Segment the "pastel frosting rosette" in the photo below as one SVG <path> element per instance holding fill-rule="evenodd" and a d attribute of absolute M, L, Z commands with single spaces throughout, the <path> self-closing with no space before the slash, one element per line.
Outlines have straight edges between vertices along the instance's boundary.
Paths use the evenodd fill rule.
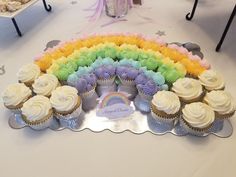
<path fill-rule="evenodd" d="M 27 125 L 36 130 L 39 130 L 47 128 L 53 123 L 53 112 L 51 104 L 49 100 L 50 99 L 46 97 L 41 95 L 38 95 L 31 98 L 24 103 L 22 109 L 21 107 L 22 114 L 22 118 Z"/>
<path fill-rule="evenodd" d="M 84 94 L 90 92 L 90 91 L 95 89 L 97 80 L 96 76 L 92 73 L 92 68 L 90 67 L 79 67 L 78 71 L 75 72 L 69 76 L 67 81 L 68 85 L 75 87 L 78 90 L 79 94 Z"/>
<path fill-rule="evenodd" d="M 51 92 L 57 88 L 60 84 L 56 76 L 55 76 L 51 74 L 44 74 L 42 75 L 38 78 L 37 78 L 32 86 L 33 88 L 34 93 L 36 93 L 38 95 L 43 95 L 49 97 L 51 96 Z"/>
<path fill-rule="evenodd" d="M 99 86 L 108 86 L 113 85 L 116 77 L 116 67 L 117 63 L 113 60 L 110 58 L 106 58 L 102 59 L 100 58 L 96 60 L 91 66 L 93 68 L 93 72 L 96 76 L 97 78 L 97 82 Z"/>
<path fill-rule="evenodd" d="M 31 63 L 33 64 L 27 64 L 21 67 L 18 72 L 17 74 L 18 80 L 20 83 L 24 83 L 26 86 L 31 87 L 35 79 L 36 79 L 40 76 L 41 72 L 39 67 L 38 66 L 38 65 Z"/>
<path fill-rule="evenodd" d="M 201 74 L 198 76 L 199 80 L 204 87 L 207 91 L 218 90 L 224 90 L 225 86 L 225 83 L 223 77 L 217 72 L 213 70 L 207 70 L 205 71 Z"/>
<path fill-rule="evenodd" d="M 79 67 L 78 71 L 76 72 L 75 72 L 69 76 L 67 81 L 68 85 L 74 87 L 78 90 L 78 94 L 81 96 L 82 100 L 82 102 L 83 110 L 87 111 L 93 109 L 96 105 L 96 100 L 98 97 L 97 92 L 96 94 L 95 89 L 97 85 L 97 79 L 95 75 L 95 74 L 92 73 L 92 68 L 90 67 Z"/>
<path fill-rule="evenodd" d="M 94 52 L 95 50 L 97 58 L 99 57 L 103 58 L 107 58 L 107 57 L 109 58 L 116 59 L 117 55 L 118 47 L 117 48 L 116 44 L 112 43 L 106 43 L 102 44 L 98 44 L 98 45 L 94 47 Z"/>
<path fill-rule="evenodd" d="M 215 119 L 215 114 L 212 108 L 206 104 L 204 103 L 199 102 L 196 102 L 185 105 L 185 106 L 182 110 L 182 117 L 180 120 L 181 125 L 191 134 L 196 135 L 202 135 L 205 133 L 207 133 L 212 126 Z"/>
<path fill-rule="evenodd" d="M 3 91 L 2 96 L 3 102 L 5 106 L 5 107 L 9 109 L 15 113 L 21 113 L 21 109 L 25 101 L 26 102 L 31 96 L 32 98 L 32 92 L 25 84 L 21 83 L 17 83 L 7 86 L 7 88 Z"/>
<path fill-rule="evenodd" d="M 216 118 L 223 119 L 232 117 L 234 115 L 236 108 L 235 102 L 234 101 L 230 93 L 220 90 L 216 90 L 218 91 L 212 91 L 206 94 L 204 98 L 204 102 L 210 106 L 215 112 L 216 116 Z"/>
<path fill-rule="evenodd" d="M 54 110 L 54 112 L 55 116 L 59 119 L 64 119 L 68 120 L 71 119 L 78 118 L 82 110 L 81 108 L 82 106 L 82 102 L 80 96 L 78 96 L 78 91 L 74 87 L 66 86 L 61 86 L 63 87 L 59 87 L 52 92 L 52 97 L 51 95 L 50 101 Z"/>
<path fill-rule="evenodd" d="M 132 63 L 131 65 L 132 60 L 131 60 L 124 59 L 119 62 L 116 70 L 116 74 L 120 80 L 123 85 L 128 86 L 134 86 L 135 84 L 135 79 L 138 75 L 140 71 L 138 68 L 133 67 Z"/>
<path fill-rule="evenodd" d="M 173 123 L 174 120 L 178 118 L 181 106 L 180 100 L 176 94 L 170 91 L 158 91 L 154 96 L 151 102 L 151 106 L 152 114 L 153 118 L 154 118 L 162 122 Z"/>
<path fill-rule="evenodd" d="M 201 101 L 204 95 L 203 89 L 201 84 L 199 80 L 194 79 L 190 78 L 182 78 L 173 83 L 172 90 L 174 92 L 178 95 L 183 103 L 190 103 L 198 101 Z"/>

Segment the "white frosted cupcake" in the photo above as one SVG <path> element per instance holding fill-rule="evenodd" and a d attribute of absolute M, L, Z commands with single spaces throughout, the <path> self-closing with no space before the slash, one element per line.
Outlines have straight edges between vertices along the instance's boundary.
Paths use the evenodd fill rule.
<path fill-rule="evenodd" d="M 224 119 L 225 118 L 229 118 L 233 116 L 236 108 L 235 103 L 230 93 L 223 91 L 220 90 L 216 91 L 212 91 L 206 94 L 206 95 L 204 98 L 204 102 L 210 106 L 215 112 L 216 116 L 216 118 Z"/>
<path fill-rule="evenodd" d="M 28 125 L 32 128 L 36 130 L 39 130 L 47 128 L 52 124 L 53 120 L 53 112 L 51 104 L 49 100 L 50 99 L 44 96 L 38 95 L 31 98 L 23 104 L 23 107 L 21 108 L 22 112 L 22 118 L 25 122 Z"/>
<path fill-rule="evenodd" d="M 33 83 L 35 80 L 36 79 L 40 76 L 41 72 L 39 67 L 38 66 L 38 65 L 31 63 L 32 64 L 23 65 L 25 66 L 21 67 L 17 74 L 18 80 L 20 83 L 24 83 L 26 86 L 31 87 Z"/>
<path fill-rule="evenodd" d="M 207 70 L 205 71 L 201 74 L 198 77 L 200 82 L 204 87 L 207 91 L 218 90 L 224 90 L 225 86 L 225 83 L 223 78 L 220 74 L 215 71 L 211 70 Z"/>
<path fill-rule="evenodd" d="M 203 90 L 202 86 L 199 80 L 194 79 L 190 78 L 181 78 L 174 82 L 173 84 L 172 91 L 173 91 L 179 96 L 181 101 L 184 103 L 190 103 L 194 102 L 201 101 L 204 93 Z"/>
<path fill-rule="evenodd" d="M 78 90 L 73 87 L 67 86 L 58 87 L 58 88 L 52 92 L 52 97 L 51 95 L 50 101 L 54 110 L 54 112 L 55 116 L 59 119 L 70 119 L 79 117 L 80 114 L 82 110 L 81 107 L 81 99 L 79 95 L 78 97 Z"/>
<path fill-rule="evenodd" d="M 60 85 L 58 80 L 57 77 L 51 74 L 45 74 L 41 76 L 35 80 L 32 86 L 33 88 L 34 93 L 38 94 L 36 95 L 41 95 L 49 97 L 50 95 L 51 97 L 51 92 L 54 90 Z"/>
<path fill-rule="evenodd" d="M 215 119 L 215 115 L 214 112 L 211 107 L 204 103 L 198 102 L 194 102 L 196 103 L 187 104 L 182 110 L 182 116 L 180 120 L 180 121 L 182 125 L 190 134 L 197 135 L 202 135 L 207 132 L 211 128 L 213 123 Z"/>
<path fill-rule="evenodd" d="M 178 96 L 174 93 L 170 91 L 159 91 L 154 95 L 152 100 L 151 103 L 151 108 L 153 117 L 161 121 L 170 122 L 177 118 L 178 118 L 180 110 L 181 105 Z"/>
<path fill-rule="evenodd" d="M 22 83 L 15 83 L 17 84 L 13 84 L 9 85 L 4 91 L 3 90 L 2 97 L 5 107 L 16 113 L 20 113 L 21 112 L 20 110 L 22 107 L 24 102 L 28 100 L 32 95 L 32 91 Z"/>

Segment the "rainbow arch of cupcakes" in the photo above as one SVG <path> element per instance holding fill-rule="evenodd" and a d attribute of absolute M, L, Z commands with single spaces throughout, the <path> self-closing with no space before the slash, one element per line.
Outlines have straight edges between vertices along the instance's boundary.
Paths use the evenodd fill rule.
<path fill-rule="evenodd" d="M 43 72 L 55 73 L 59 70 L 63 69 L 62 73 L 66 73 L 64 67 L 68 68 L 73 67 L 69 69 L 72 73 L 72 69 L 76 68 L 74 71 L 80 66 L 88 66 L 94 62 L 99 57 L 110 57 L 115 60 L 119 60 L 123 58 L 133 59 L 139 61 L 149 69 L 155 71 L 161 67 L 160 71 L 166 78 L 165 74 L 170 72 L 174 75 L 178 75 L 180 77 L 184 77 L 186 73 L 195 77 L 196 77 L 205 70 L 210 68 L 210 66 L 205 59 L 201 60 L 198 56 L 194 55 L 186 49 L 173 44 L 168 45 L 159 39 L 155 40 L 138 34 L 109 34 L 107 35 L 93 35 L 86 37 L 61 43 L 53 48 L 48 50 L 44 53 L 36 58 L 35 62 Z"/>
<path fill-rule="evenodd" d="M 123 59 L 129 59 L 135 61 L 141 65 L 142 67 L 146 67 L 147 70 L 151 70 L 155 72 L 160 72 L 170 84 L 174 82 L 179 78 L 183 78 L 186 74 L 186 70 L 184 66 L 179 62 L 175 63 L 171 60 L 167 58 L 163 58 L 161 54 L 157 52 L 153 52 L 152 50 L 143 50 L 136 47 L 138 46 L 132 45 L 124 44 L 120 46 L 117 46 L 113 43 L 104 43 L 91 48 L 82 48 L 81 50 L 77 50 L 67 57 L 62 57 L 59 59 L 53 61 L 51 66 L 47 69 L 47 73 L 55 74 L 59 80 L 64 81 L 69 77 L 69 75 L 76 71 L 80 67 L 86 66 L 90 66 L 99 58 L 105 58 L 109 57 L 116 61 L 119 61 Z"/>

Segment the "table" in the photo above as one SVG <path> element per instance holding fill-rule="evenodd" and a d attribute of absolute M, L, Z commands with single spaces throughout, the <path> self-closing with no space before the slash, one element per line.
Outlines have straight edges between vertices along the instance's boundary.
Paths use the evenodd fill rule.
<path fill-rule="evenodd" d="M 19 35 L 21 38 L 22 34 L 15 19 L 16 16 L 20 14 L 20 13 L 24 11 L 30 7 L 38 1 L 40 0 L 32 0 L 27 3 L 22 5 L 22 8 L 14 12 L 0 12 L 0 17 L 9 18 L 11 19 L 18 35 Z M 46 0 L 42 0 L 45 10 L 49 12 L 52 10 L 52 7 L 46 3 Z"/>
<path fill-rule="evenodd" d="M 216 48 L 217 53 L 220 49 L 227 33 L 229 28 L 230 28 L 230 26 L 236 13 L 236 3 L 235 5 L 228 21 L 223 33 L 219 42 L 216 47 Z M 198 0 L 195 0 L 193 7 L 191 12 L 186 15 L 186 19 L 190 21 L 194 16 L 195 12 L 198 2 Z"/>

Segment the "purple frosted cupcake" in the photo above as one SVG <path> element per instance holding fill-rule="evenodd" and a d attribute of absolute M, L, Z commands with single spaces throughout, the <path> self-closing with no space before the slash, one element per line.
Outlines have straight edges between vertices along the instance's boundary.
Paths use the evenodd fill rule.
<path fill-rule="evenodd" d="M 160 90 L 153 80 L 149 79 L 144 83 L 143 84 L 139 83 L 137 85 L 138 92 L 141 98 L 150 101 L 155 93 Z"/>
<path fill-rule="evenodd" d="M 139 74 L 139 70 L 131 66 L 118 66 L 116 70 L 116 73 L 120 80 L 123 85 L 128 86 L 134 86 L 135 84 L 135 79 L 138 75 Z"/>
<path fill-rule="evenodd" d="M 138 92 L 138 94 L 135 99 L 134 102 L 135 105 L 140 111 L 145 112 L 147 113 L 151 111 L 150 106 L 150 102 L 152 99 L 154 94 L 160 90 L 160 89 L 153 80 L 148 78 L 142 73 L 143 74 L 139 74 L 136 78 L 135 81 Z"/>
<path fill-rule="evenodd" d="M 96 101 L 98 97 L 96 92 L 95 91 L 97 80 L 96 76 L 92 73 L 90 73 L 83 75 L 79 77 L 75 74 L 70 75 L 67 81 L 69 85 L 75 87 L 78 91 L 78 92 L 82 99 L 82 104 L 83 110 L 88 111 L 96 107 Z"/>
<path fill-rule="evenodd" d="M 75 82 L 75 87 L 76 87 L 79 93 L 82 97 L 86 97 L 89 96 L 95 92 L 95 89 L 97 80 L 95 75 L 91 73 L 92 74 L 85 75 L 80 78 L 79 77 L 76 83 Z"/>
<path fill-rule="evenodd" d="M 112 65 L 104 65 L 99 67 L 94 70 L 94 74 L 96 75 L 97 79 L 97 81 L 98 85 L 105 86 L 114 84 L 116 73 L 116 67 Z"/>

